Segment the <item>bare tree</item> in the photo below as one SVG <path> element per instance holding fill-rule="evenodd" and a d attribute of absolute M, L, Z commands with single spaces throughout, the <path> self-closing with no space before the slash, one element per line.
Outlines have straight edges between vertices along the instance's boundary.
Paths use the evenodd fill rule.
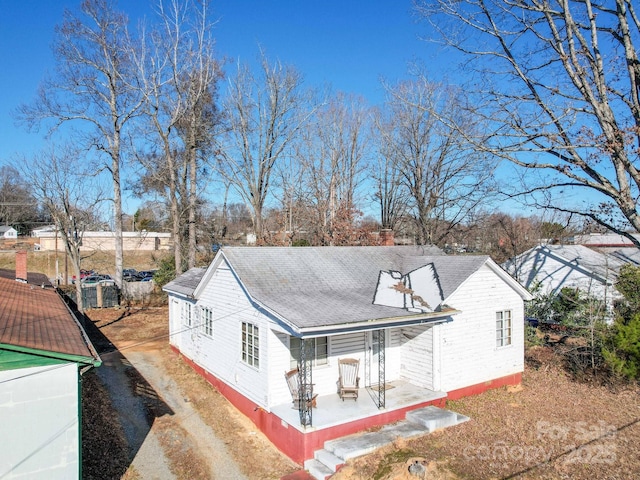
<path fill-rule="evenodd" d="M 113 3 L 109 0 L 84 0 L 78 13 L 65 10 L 63 23 L 57 27 L 54 48 L 56 59 L 56 74 L 41 84 L 36 103 L 20 107 L 19 118 L 32 128 L 47 120 L 53 121 L 50 133 L 67 123 L 79 124 L 79 128 L 73 131 L 74 141 L 84 146 L 87 150 L 94 149 L 105 156 L 107 160 L 101 168 L 107 169 L 112 176 L 115 247 L 115 282 L 122 286 L 123 253 L 122 232 L 122 201 L 121 168 L 123 161 L 122 137 L 126 125 L 138 112 L 141 103 L 140 88 L 130 82 L 134 80 L 131 42 L 127 27 L 127 17 L 114 9 Z"/>
<path fill-rule="evenodd" d="M 254 75 L 248 67 L 238 64 L 236 76 L 229 82 L 229 91 L 223 102 L 223 109 L 228 119 L 228 136 L 218 149 L 220 171 L 237 191 L 251 209 L 254 231 L 261 242 L 264 238 L 263 219 L 265 205 L 271 193 L 272 176 L 277 162 L 287 154 L 287 150 L 314 111 L 309 92 L 303 90 L 301 76 L 293 67 L 283 66 L 280 62 L 270 63 L 263 53 L 261 59 L 261 75 Z"/>
<path fill-rule="evenodd" d="M 373 196 L 379 207 L 381 223 L 381 228 L 397 231 L 402 218 L 406 215 L 408 202 L 407 190 L 403 188 L 401 171 L 394 162 L 393 147 L 380 139 L 380 133 L 386 129 L 386 125 L 382 115 L 381 110 L 377 109 L 373 115 L 372 133 L 373 142 L 377 147 L 375 168 L 373 170 L 372 176 L 375 183 L 375 189 Z"/>
<path fill-rule="evenodd" d="M 56 149 L 52 147 L 49 151 L 38 154 L 31 159 L 24 159 L 22 163 L 25 177 L 29 182 L 34 196 L 47 211 L 56 225 L 56 235 L 59 233 L 66 252 L 71 262 L 75 278 L 80 279 L 80 271 L 82 258 L 80 248 L 85 229 L 91 226 L 94 222 L 104 199 L 98 179 L 94 174 L 87 173 L 87 167 L 78 151 L 68 147 Z M 84 308 L 80 281 L 75 281 L 77 309 L 82 312 Z"/>
<path fill-rule="evenodd" d="M 614 0 L 610 2 L 594 2 L 590 0 L 522 0 L 506 1 L 468 0 L 453 2 L 446 0 L 420 0 L 416 8 L 446 43 L 462 54 L 467 72 L 474 72 L 466 89 L 476 95 L 467 113 L 484 119 L 494 128 L 475 147 L 507 159 L 528 172 L 526 185 L 511 194 L 533 194 L 537 199 L 540 192 L 553 192 L 552 196 L 537 200 L 542 206 L 581 215 L 626 237 L 640 247 L 640 242 L 627 230 L 629 226 L 640 233 L 640 214 L 638 202 L 640 179 L 638 164 L 640 148 L 640 61 L 638 57 L 640 19 L 631 0 Z M 583 204 L 568 202 L 561 197 L 575 188 L 591 195 Z"/>
<path fill-rule="evenodd" d="M 389 160 L 396 171 L 391 178 L 401 177 L 403 188 L 407 194 L 409 210 L 415 221 L 417 229 L 417 243 L 422 244 L 439 244 L 451 229 L 457 225 L 487 197 L 493 168 L 486 155 L 477 153 L 458 132 L 477 128 L 459 113 L 462 102 L 459 92 L 428 81 L 423 77 L 388 88 L 388 97 L 385 107 L 384 118 L 378 118 L 377 129 L 378 152 Z"/>
<path fill-rule="evenodd" d="M 274 182 L 276 192 L 274 194 L 280 204 L 280 209 L 281 217 L 279 230 L 283 231 L 283 236 L 279 238 L 280 242 L 275 242 L 290 246 L 297 240 L 299 233 L 308 229 L 309 225 L 308 218 L 309 205 L 305 182 L 305 164 L 299 160 L 297 156 L 284 158 L 280 166 L 275 173 L 276 177 Z"/>
<path fill-rule="evenodd" d="M 35 224 L 40 218 L 40 214 L 37 203 L 30 191 L 29 187 L 18 170 L 13 167 L 7 165 L 0 167 L 0 224 L 5 225 L 12 225 L 22 234 L 27 233 L 26 228 Z"/>
<path fill-rule="evenodd" d="M 333 245 L 339 229 L 353 229 L 357 204 L 356 200 L 358 187 L 363 181 L 367 128 L 368 112 L 362 98 L 338 94 L 317 111 L 314 119 L 302 133 L 295 156 L 297 161 L 302 165 L 308 199 L 315 212 L 314 227 L 319 243 Z M 340 232 L 341 237 L 346 232 Z"/>
<path fill-rule="evenodd" d="M 215 57 L 211 23 L 208 16 L 208 2 L 172 1 L 158 3 L 159 27 L 147 34 L 138 58 L 138 73 L 145 97 L 143 119 L 151 150 L 139 153 L 138 158 L 144 170 L 142 185 L 152 189 L 166 198 L 171 217 L 176 272 L 182 272 L 196 264 L 196 219 L 199 173 L 202 169 L 204 153 L 211 144 L 215 126 L 220 122 L 216 103 L 218 82 L 221 77 L 221 69 Z"/>

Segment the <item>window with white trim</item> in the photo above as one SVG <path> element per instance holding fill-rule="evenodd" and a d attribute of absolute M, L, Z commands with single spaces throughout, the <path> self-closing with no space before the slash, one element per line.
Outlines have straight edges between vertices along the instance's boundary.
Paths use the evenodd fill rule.
<path fill-rule="evenodd" d="M 313 354 L 312 363 L 315 366 L 328 364 L 328 337 L 324 336 L 306 340 L 311 342 L 312 354 Z M 300 357 L 301 343 L 301 339 L 297 337 L 290 337 L 290 366 L 292 369 L 297 367 Z"/>
<path fill-rule="evenodd" d="M 502 347 L 506 346 L 511 345 L 512 337 L 512 318 L 510 310 L 496 312 L 496 347 Z"/>
<path fill-rule="evenodd" d="M 259 369 L 259 329 L 256 325 L 242 321 L 242 361 L 250 365 Z"/>
<path fill-rule="evenodd" d="M 213 312 L 211 308 L 207 307 L 201 307 L 201 329 L 204 334 L 208 336 L 213 336 Z"/>
<path fill-rule="evenodd" d="M 183 324 L 190 326 L 192 325 L 192 304 L 188 302 L 182 302 L 182 308 L 181 315 Z"/>

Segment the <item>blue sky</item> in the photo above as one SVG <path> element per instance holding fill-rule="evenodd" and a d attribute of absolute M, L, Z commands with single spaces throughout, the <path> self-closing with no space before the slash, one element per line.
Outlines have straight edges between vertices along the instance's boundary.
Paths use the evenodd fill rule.
<path fill-rule="evenodd" d="M 331 85 L 333 90 L 361 94 L 373 105 L 382 101 L 381 76 L 393 82 L 406 76 L 408 64 L 417 59 L 427 62 L 432 46 L 418 37 L 424 26 L 416 23 L 411 14 L 411 0 L 376 0 L 365 2 L 330 0 L 319 1 L 263 0 L 226 0 L 212 3 L 214 18 L 218 19 L 215 31 L 219 55 L 250 62 L 258 57 L 258 44 L 262 47 L 270 59 L 278 58 L 285 63 L 295 65 L 304 76 L 307 86 Z M 3 67 L 0 77 L 0 164 L 12 163 L 18 154 L 30 154 L 41 150 L 43 145 L 42 134 L 29 134 L 21 127 L 15 126 L 11 113 L 19 104 L 32 101 L 41 80 L 53 66 L 51 47 L 55 25 L 61 22 L 64 7 L 76 8 L 80 1 L 24 0 L 0 0 L 0 57 Z M 150 11 L 151 0 L 121 0 L 119 6 L 133 19 Z"/>
<path fill-rule="evenodd" d="M 223 0 L 212 3 L 213 18 L 217 20 L 215 34 L 219 56 L 254 63 L 259 54 L 259 45 L 270 59 L 279 59 L 284 63 L 294 65 L 304 76 L 306 85 L 320 87 L 330 85 L 332 90 L 362 95 L 371 105 L 380 104 L 384 97 L 381 78 L 393 83 L 408 76 L 408 66 L 415 62 L 421 63 L 432 79 L 455 78 L 454 65 L 450 57 L 443 58 L 435 45 L 422 39 L 427 33 L 425 22 L 419 23 L 412 14 L 412 0 L 370 0 L 366 2 L 337 0 Z M 3 67 L 0 77 L 0 164 L 15 165 L 21 155 L 31 156 L 45 149 L 44 132 L 30 133 L 15 125 L 11 113 L 22 103 L 28 103 L 34 100 L 39 83 L 54 66 L 51 48 L 55 26 L 61 22 L 64 8 L 77 9 L 81 0 L 0 0 L 0 61 Z M 128 14 L 133 24 L 143 15 L 152 16 L 151 8 L 156 0 L 120 0 L 119 8 Z M 133 213 L 141 201 L 125 196 L 123 209 L 128 213 Z"/>

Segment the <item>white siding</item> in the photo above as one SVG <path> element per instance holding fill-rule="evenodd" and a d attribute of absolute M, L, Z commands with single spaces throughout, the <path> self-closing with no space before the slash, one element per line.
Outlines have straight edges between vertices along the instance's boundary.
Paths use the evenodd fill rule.
<path fill-rule="evenodd" d="M 399 379 L 401 375 L 400 373 L 401 365 L 401 350 L 402 340 L 401 328 L 394 328 L 389 330 L 388 335 L 388 343 L 385 356 L 386 361 L 385 366 L 385 377 L 387 382 Z"/>
<path fill-rule="evenodd" d="M 0 450 L 0 477 L 4 479 L 59 480 L 77 479 L 79 475 L 78 373 L 76 363 L 0 371 L 0 421 L 3 433 L 3 444 Z"/>
<path fill-rule="evenodd" d="M 331 346 L 331 355 L 335 358 L 361 358 L 365 349 L 365 334 L 362 332 L 347 334 L 333 336 L 330 340 Z"/>
<path fill-rule="evenodd" d="M 447 301 L 450 306 L 463 312 L 454 316 L 452 322 L 440 325 L 440 378 L 435 379 L 442 390 L 449 391 L 477 384 L 524 371 L 524 315 L 522 298 L 489 268 L 485 265 L 468 279 Z M 496 311 L 512 310 L 512 344 L 506 347 L 496 348 Z"/>
<path fill-rule="evenodd" d="M 268 318 L 254 308 L 226 264 L 222 263 L 216 270 L 195 305 L 192 329 L 171 319 L 170 326 L 179 330 L 171 332 L 171 342 L 180 348 L 182 353 L 222 381 L 226 383 L 260 406 L 267 408 L 269 404 L 268 380 L 270 369 L 267 353 L 270 344 L 274 344 L 274 335 L 269 328 L 271 324 Z M 242 361 L 242 352 L 241 335 L 242 322 L 250 323 L 258 327 L 260 346 L 258 369 Z M 206 336 L 200 325 L 200 306 L 205 306 L 213 310 L 213 336 Z M 171 316 L 179 315 L 179 308 L 172 308 L 170 312 Z M 178 303 L 186 300 L 177 299 Z"/>
<path fill-rule="evenodd" d="M 400 365 L 400 376 L 405 379 L 416 385 L 424 388 L 433 389 L 433 328 L 430 326 L 421 326 L 404 327 L 400 329 L 401 352 Z"/>

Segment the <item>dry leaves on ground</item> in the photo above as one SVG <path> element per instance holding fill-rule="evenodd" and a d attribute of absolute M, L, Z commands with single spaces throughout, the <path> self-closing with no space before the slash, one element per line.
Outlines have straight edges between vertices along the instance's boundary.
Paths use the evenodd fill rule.
<path fill-rule="evenodd" d="M 535 347 L 540 349 L 537 362 L 533 362 L 538 368 L 526 367 L 521 389 L 497 389 L 479 395 L 448 403 L 448 408 L 470 417 L 469 422 L 408 441 L 400 448 L 396 445 L 354 460 L 333 478 L 337 480 L 382 479 L 387 480 L 404 478 L 407 458 L 398 458 L 390 470 L 389 463 L 403 449 L 407 456 L 420 457 L 435 470 L 428 478 L 469 478 L 478 479 L 501 478 L 536 479 L 637 479 L 640 472 L 640 459 L 637 454 L 637 447 L 640 443 L 640 399 L 638 390 L 632 388 L 615 391 L 607 387 L 573 381 L 559 366 L 559 362 L 543 347 Z"/>

